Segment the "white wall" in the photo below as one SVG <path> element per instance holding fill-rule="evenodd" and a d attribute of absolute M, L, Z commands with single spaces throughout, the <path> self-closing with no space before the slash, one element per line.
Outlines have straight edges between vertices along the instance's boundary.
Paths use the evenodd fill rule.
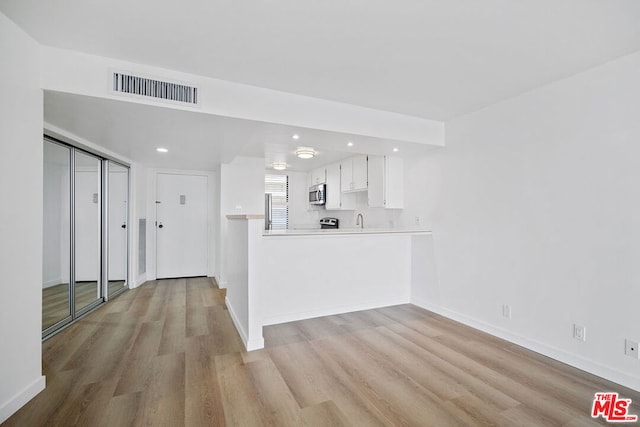
<path fill-rule="evenodd" d="M 225 288 L 227 280 L 226 276 L 227 266 L 226 262 L 227 242 L 227 214 L 264 214 L 264 158 L 237 157 L 231 164 L 222 164 L 220 168 L 220 205 L 218 243 L 216 277 L 220 286 Z"/>
<path fill-rule="evenodd" d="M 0 284 L 0 340 L 2 347 L 0 354 L 0 423 L 45 387 L 41 367 L 41 319 L 43 212 L 43 146 L 42 139 L 43 117 L 43 98 L 39 78 L 39 45 L 0 12 L 0 94 L 0 201 L 0 270 L 2 277 Z"/>
<path fill-rule="evenodd" d="M 623 355 L 625 337 L 640 340 L 640 168 L 637 163 L 640 158 L 640 52 L 535 90 L 521 96 L 447 122 L 447 145 L 424 162 L 432 180 L 441 184 L 423 197 L 437 199 L 432 218 L 439 284 L 424 305 L 640 391 L 640 362 Z M 586 343 L 572 338 L 573 323 L 586 326 Z M 512 319 L 502 317 L 502 304 L 512 305 Z"/>
<path fill-rule="evenodd" d="M 412 263 L 412 234 L 381 234 L 269 236 L 258 239 L 256 252 L 260 258 L 257 267 L 259 271 L 255 278 L 256 284 L 253 298 L 259 306 L 258 315 L 260 326 L 405 303 L 409 301 L 411 289 Z"/>
<path fill-rule="evenodd" d="M 130 284 L 131 288 L 139 286 L 147 280 L 147 274 L 149 267 L 146 260 L 146 256 L 150 249 L 145 245 L 144 252 L 145 259 L 144 272 L 140 268 L 140 259 L 139 222 L 140 219 L 146 219 L 147 225 L 145 232 L 147 244 L 149 241 L 149 224 L 155 219 L 149 214 L 147 200 L 149 191 L 147 187 L 147 181 L 148 171 L 147 167 L 138 163 L 133 165 L 130 171 L 130 186 L 132 193 L 130 196 L 131 203 L 130 218 L 132 233 L 130 236 L 131 270 L 136 273 L 132 276 L 133 280 Z"/>
<path fill-rule="evenodd" d="M 199 112 L 239 118 L 376 137 L 388 139 L 438 145 L 444 145 L 444 124 L 441 122 L 293 94 L 205 77 L 93 55 L 56 48 L 42 46 L 42 84 L 44 89 L 163 106 L 168 104 L 130 97 L 114 95 L 109 91 L 110 73 L 117 71 L 141 74 L 149 77 L 183 82 L 199 86 L 199 97 L 202 101 Z M 193 108 L 171 104 L 170 108 L 193 110 Z"/>
<path fill-rule="evenodd" d="M 364 224 L 365 228 L 392 228 L 398 226 L 398 220 L 402 211 L 396 209 L 370 208 L 368 205 L 368 195 L 367 191 L 343 194 L 343 197 L 351 197 L 355 202 L 355 210 L 326 210 L 320 213 L 321 217 L 337 217 L 340 221 L 340 228 L 356 228 L 356 217 L 360 212 L 363 216 Z"/>

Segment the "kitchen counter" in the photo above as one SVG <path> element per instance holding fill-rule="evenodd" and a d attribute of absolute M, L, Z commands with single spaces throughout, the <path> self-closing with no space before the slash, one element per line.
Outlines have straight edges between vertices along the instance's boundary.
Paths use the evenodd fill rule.
<path fill-rule="evenodd" d="M 305 229 L 283 230 L 263 230 L 263 237 L 278 236 L 316 236 L 339 235 L 351 235 L 374 234 L 431 234 L 431 230 L 409 229 L 377 228 L 343 228 L 339 229 Z"/>
<path fill-rule="evenodd" d="M 225 303 L 247 351 L 264 348 L 263 326 L 336 314 L 409 303 L 414 295 L 420 299 L 436 286 L 431 231 L 422 229 L 373 228 L 307 229 L 264 231 L 264 220 L 258 217 L 237 215 L 228 217 L 227 273 L 225 283 L 227 291 Z"/>

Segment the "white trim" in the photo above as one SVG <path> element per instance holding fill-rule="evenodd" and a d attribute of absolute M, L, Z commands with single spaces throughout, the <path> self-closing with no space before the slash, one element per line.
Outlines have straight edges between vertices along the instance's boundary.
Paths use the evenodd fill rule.
<path fill-rule="evenodd" d="M 372 300 L 355 304 L 331 306 L 303 312 L 291 313 L 271 316 L 264 319 L 263 326 L 272 325 L 283 323 L 333 315 L 360 311 L 380 308 L 410 303 L 410 299 L 408 295 L 386 298 L 378 300 Z"/>
<path fill-rule="evenodd" d="M 46 376 L 40 376 L 34 381 L 8 401 L 4 402 L 0 407 L 0 424 L 5 421 L 23 406 L 43 390 L 45 389 L 46 383 Z"/>
<path fill-rule="evenodd" d="M 141 275 L 136 279 L 134 288 L 136 288 L 148 281 L 146 273 L 145 273 Z"/>
<path fill-rule="evenodd" d="M 636 377 L 590 360 L 585 359 L 560 349 L 525 337 L 468 316 L 428 302 L 418 298 L 412 298 L 411 303 L 415 305 L 484 332 L 518 345 L 525 348 L 589 373 L 606 379 L 640 392 L 640 377 Z"/>
<path fill-rule="evenodd" d="M 230 301 L 228 297 L 225 297 L 225 303 L 228 311 L 238 333 L 245 347 L 246 351 L 250 351 L 264 348 L 264 340 L 262 336 L 258 339 L 249 340 L 248 336 L 236 314 Z"/>

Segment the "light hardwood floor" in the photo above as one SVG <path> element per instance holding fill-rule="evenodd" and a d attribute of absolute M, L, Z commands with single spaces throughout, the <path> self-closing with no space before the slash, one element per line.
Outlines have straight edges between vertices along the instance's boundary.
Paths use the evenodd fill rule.
<path fill-rule="evenodd" d="M 70 315 L 69 302 L 69 284 L 65 283 L 45 288 L 42 291 L 42 328 L 43 330 Z M 76 306 L 79 310 L 97 300 L 97 282 L 77 282 L 75 294 L 76 300 Z M 125 281 L 110 281 L 108 287 L 109 296 L 124 287 Z"/>
<path fill-rule="evenodd" d="M 457 425 L 544 426 L 582 426 L 606 424 L 602 419 L 592 420 L 589 415 L 595 391 L 614 391 L 634 400 L 631 413 L 640 414 L 640 394 L 410 305 L 398 306 L 265 327 L 266 349 L 246 354 L 224 305 L 224 295 L 210 279 L 200 278 L 155 281 L 127 292 L 43 343 L 43 363 L 48 387 L 6 422 L 6 426 L 139 426 L 361 426 L 376 425 L 453 426 Z"/>

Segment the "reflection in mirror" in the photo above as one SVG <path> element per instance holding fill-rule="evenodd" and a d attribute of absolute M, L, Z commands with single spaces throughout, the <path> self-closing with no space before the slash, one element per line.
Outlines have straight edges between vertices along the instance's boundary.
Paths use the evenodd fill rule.
<path fill-rule="evenodd" d="M 101 264 L 100 260 L 101 206 L 101 160 L 91 155 L 75 151 L 75 204 L 74 208 L 75 250 L 75 312 L 79 311 L 101 298 L 100 281 Z"/>
<path fill-rule="evenodd" d="M 127 239 L 128 218 L 127 213 L 128 191 L 128 177 L 129 169 L 116 163 L 109 161 L 108 166 L 108 248 L 109 255 L 108 258 L 108 295 L 111 296 L 126 287 L 127 267 L 128 250 Z"/>
<path fill-rule="evenodd" d="M 42 330 L 71 317 L 70 300 L 70 226 L 71 222 L 70 197 L 70 174 L 71 152 L 70 148 L 48 141 L 44 141 L 43 193 L 43 279 Z"/>

